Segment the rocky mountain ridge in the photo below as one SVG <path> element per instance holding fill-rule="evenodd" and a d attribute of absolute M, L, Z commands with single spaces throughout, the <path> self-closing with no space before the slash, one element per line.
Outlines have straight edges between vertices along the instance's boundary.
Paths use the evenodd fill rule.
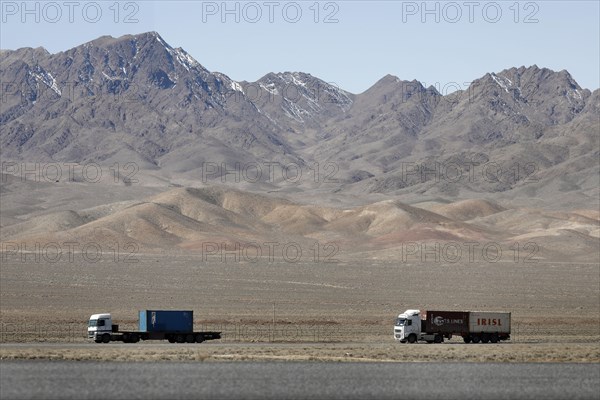
<path fill-rule="evenodd" d="M 388 74 L 363 93 L 353 94 L 304 72 L 269 73 L 255 82 L 236 82 L 220 72 L 210 72 L 184 50 L 167 44 L 156 32 L 114 38 L 106 36 L 54 55 L 39 47 L 2 51 L 0 72 L 4 93 L 0 115 L 2 160 L 29 162 L 97 162 L 103 164 L 134 162 L 140 167 L 191 180 L 206 176 L 206 163 L 229 166 L 268 162 L 314 169 L 314 165 L 335 165 L 335 178 L 323 184 L 323 180 L 305 179 L 293 183 L 305 189 L 318 188 L 329 192 L 380 193 L 403 195 L 469 197 L 472 193 L 509 193 L 513 196 L 537 197 L 549 191 L 582 202 L 598 193 L 592 178 L 597 175 L 600 92 L 581 88 L 567 71 L 554 71 L 536 66 L 513 68 L 489 73 L 476 80 L 467 89 L 445 95 L 415 80 L 407 82 Z M 478 180 L 469 175 L 471 170 L 493 164 L 501 169 Z M 449 179 L 448 167 L 460 166 L 461 180 Z M 266 175 L 260 181 L 277 190 L 283 182 L 267 182 Z M 446 173 L 420 173 L 445 167 Z M 569 174 L 569 185 L 555 183 Z M 209 177 L 224 183 L 221 174 L 216 173 Z"/>

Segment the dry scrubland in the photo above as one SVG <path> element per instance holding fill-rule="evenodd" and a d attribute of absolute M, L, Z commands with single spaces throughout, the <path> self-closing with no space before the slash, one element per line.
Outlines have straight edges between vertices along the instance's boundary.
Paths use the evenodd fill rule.
<path fill-rule="evenodd" d="M 481 249 L 490 244 L 504 248 L 500 259 L 530 259 L 572 262 L 599 262 L 600 213 L 593 209 L 579 209 L 566 211 L 516 207 L 507 202 L 500 204 L 488 199 L 467 199 L 451 201 L 440 199 L 407 203 L 395 198 L 368 197 L 358 198 L 350 196 L 344 200 L 355 204 L 323 205 L 337 197 L 315 192 L 309 202 L 299 202 L 293 192 L 274 195 L 258 194 L 225 187 L 176 188 L 151 186 L 129 189 L 113 185 L 72 185 L 68 183 L 28 185 L 11 176 L 2 175 L 4 195 L 2 211 L 3 227 L 0 237 L 4 250 L 11 250 L 14 245 L 30 250 L 53 243 L 65 248 L 65 243 L 78 242 L 78 252 L 87 244 L 97 244 L 107 252 L 118 247 L 123 254 L 129 251 L 153 253 L 178 251 L 197 254 L 207 252 L 206 243 L 214 243 L 231 249 L 248 247 L 251 243 L 260 244 L 262 255 L 267 255 L 269 250 L 265 243 L 280 243 L 275 255 L 281 258 L 283 246 L 291 242 L 302 247 L 304 260 L 311 258 L 314 242 L 320 243 L 319 259 L 381 259 L 393 261 L 404 258 L 402 253 L 411 242 L 435 244 L 458 243 L 462 254 L 456 259 L 449 250 L 445 260 L 471 260 L 465 243 L 478 243 L 474 261 L 486 261 Z M 422 251 L 409 255 L 419 262 Z M 253 258 L 257 250 L 250 248 L 247 258 Z M 487 261 L 495 258 L 493 249 Z M 325 247 L 333 243 L 335 248 Z"/>
<path fill-rule="evenodd" d="M 107 182 L 98 184 L 29 182 L 2 175 L 0 239 L 4 252 L 0 253 L 0 342 L 47 342 L 82 346 L 89 314 L 110 311 L 121 327 L 134 329 L 139 309 L 194 309 L 197 329 L 223 331 L 223 340 L 194 346 L 158 346 L 150 344 L 78 347 L 35 346 L 1 346 L 1 358 L 146 359 L 301 359 L 342 360 L 599 361 L 600 318 L 599 215 L 597 210 L 554 210 L 513 207 L 510 202 L 479 199 L 425 199 L 407 204 L 400 200 L 373 196 L 357 197 L 331 194 L 283 192 L 268 196 L 220 187 L 174 188 L 166 181 L 141 174 L 141 185 L 126 187 Z M 513 341 L 500 345 L 465 346 L 456 340 L 455 344 L 407 346 L 394 343 L 391 330 L 396 315 L 408 308 L 512 311 Z M 262 244 L 263 257 L 255 260 L 253 251 L 221 259 L 220 254 L 206 254 L 203 243 L 226 243 L 228 251 L 252 242 Z M 408 245 L 442 246 L 454 242 L 464 250 L 458 260 L 449 252 L 438 258 L 417 247 L 407 256 Z M 480 251 L 487 242 L 503 247 L 502 259 L 488 263 Z M 282 258 L 281 249 L 288 242 L 300 247 L 304 256 L 296 261 Z M 51 242 L 62 246 L 63 255 L 54 263 L 55 249 L 44 255 L 34 249 Z M 99 259 L 93 248 L 87 258 L 78 251 L 87 243 L 102 246 Z M 279 243 L 273 259 L 267 257 L 266 241 Z M 469 241 L 480 244 L 474 253 L 467 252 Z M 72 254 L 65 245 L 71 241 L 79 244 Z M 537 245 L 534 255 L 525 245 L 532 242 Z M 315 258 L 313 243 L 319 243 L 320 254 Z M 324 246 L 335 242 L 335 255 Z M 519 243 L 519 255 L 515 258 L 514 243 Z"/>
<path fill-rule="evenodd" d="M 239 361 L 247 360 L 261 361 L 307 361 L 420 362 L 597 362 L 600 358 L 600 351 L 597 344 L 567 344 L 559 346 L 552 344 L 506 344 L 470 346 L 459 343 L 454 344 L 430 345 L 422 344 L 410 346 L 403 346 L 391 343 L 372 343 L 358 343 L 310 344 L 302 343 L 286 345 L 272 344 L 250 345 L 246 344 L 221 346 L 212 344 L 171 346 L 167 345 L 156 346 L 144 344 L 133 347 L 121 345 L 103 347 L 100 352 L 98 347 L 81 348 L 57 347 L 50 348 L 31 346 L 24 348 L 8 348 L 0 347 L 0 354 L 3 360 L 18 359 L 81 360 L 108 361 Z"/>
<path fill-rule="evenodd" d="M 600 271 L 597 264 L 536 263 L 531 264 L 503 263 L 485 264 L 479 263 L 455 265 L 388 262 L 288 263 L 284 262 L 262 263 L 208 262 L 194 256 L 144 255 L 135 263 L 100 262 L 94 265 L 83 263 L 43 264 L 22 263 L 18 258 L 2 262 L 1 291 L 3 342 L 75 342 L 63 346 L 0 347 L 1 358 L 100 359 L 133 360 L 234 360 L 257 359 L 323 360 L 456 361 L 600 361 L 598 291 Z M 497 345 L 463 345 L 459 339 L 440 345 L 397 345 L 390 336 L 395 315 L 409 307 L 464 309 L 508 310 L 513 312 L 513 341 Z M 224 340 L 196 345 L 154 345 L 149 342 L 135 346 L 119 344 L 81 346 L 86 320 L 91 313 L 110 311 L 121 326 L 135 328 L 136 310 L 144 308 L 183 308 L 195 310 L 197 328 L 225 330 Z M 55 327 L 58 322 L 70 326 L 71 330 L 44 329 L 45 323 Z M 275 308 L 275 322 L 273 326 L 273 304 Z"/>

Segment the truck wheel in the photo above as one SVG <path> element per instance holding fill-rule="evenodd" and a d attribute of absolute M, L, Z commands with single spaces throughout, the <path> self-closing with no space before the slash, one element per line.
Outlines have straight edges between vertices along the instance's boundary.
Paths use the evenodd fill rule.
<path fill-rule="evenodd" d="M 168 338 L 167 338 L 169 342 L 170 343 L 174 343 L 176 342 L 174 337 L 172 336 L 168 336 Z"/>
<path fill-rule="evenodd" d="M 201 334 L 197 334 L 195 337 L 196 344 L 197 343 L 202 343 L 204 340 L 204 336 Z"/>
<path fill-rule="evenodd" d="M 105 343 L 109 343 L 111 338 L 110 335 L 111 334 L 106 333 L 102 335 L 102 342 Z"/>
<path fill-rule="evenodd" d="M 410 344 L 416 343 L 417 340 L 415 335 L 413 334 L 412 334 L 408 336 L 408 343 L 412 343 Z"/>
<path fill-rule="evenodd" d="M 131 344 L 132 343 L 138 343 L 140 339 L 139 335 L 135 333 L 131 333 L 129 339 Z"/>
<path fill-rule="evenodd" d="M 467 344 L 471 342 L 471 337 L 469 336 L 464 336 L 463 339 L 464 343 L 468 343 Z"/>
<path fill-rule="evenodd" d="M 472 338 L 472 343 L 476 344 L 480 342 L 480 337 L 477 335 L 473 335 Z"/>
<path fill-rule="evenodd" d="M 177 335 L 176 336 L 176 342 L 179 343 L 183 343 L 185 342 L 185 338 L 184 335 L 179 334 Z"/>
<path fill-rule="evenodd" d="M 188 334 L 185 339 L 187 343 L 193 343 L 195 342 L 195 338 L 193 334 Z"/>
<path fill-rule="evenodd" d="M 443 337 L 440 335 L 435 335 L 434 339 L 434 343 L 442 343 L 443 341 Z"/>
<path fill-rule="evenodd" d="M 490 342 L 493 343 L 497 343 L 499 339 L 497 334 L 492 334 L 490 337 Z"/>
<path fill-rule="evenodd" d="M 490 339 L 489 335 L 485 334 L 483 334 L 481 338 L 481 342 L 486 344 L 489 343 Z"/>
<path fill-rule="evenodd" d="M 125 333 L 125 335 L 124 333 L 122 339 L 124 343 L 128 343 L 130 342 L 130 338 L 129 334 Z"/>
<path fill-rule="evenodd" d="M 95 341 L 95 343 L 102 343 L 102 339 L 101 338 L 97 338 L 93 341 Z"/>

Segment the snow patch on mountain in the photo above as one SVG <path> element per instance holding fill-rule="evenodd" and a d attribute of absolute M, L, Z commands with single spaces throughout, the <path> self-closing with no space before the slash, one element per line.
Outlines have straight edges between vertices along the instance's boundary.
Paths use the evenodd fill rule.
<path fill-rule="evenodd" d="M 583 100 L 583 98 L 581 94 L 578 89 L 569 89 L 566 96 L 577 100 Z"/>
<path fill-rule="evenodd" d="M 230 85 L 232 89 L 239 92 L 244 93 L 242 86 L 237 82 L 232 80 Z"/>
<path fill-rule="evenodd" d="M 266 85 L 259 83 L 260 88 L 261 88 L 266 91 L 273 95 L 278 95 L 279 93 L 274 83 L 270 83 Z"/>
<path fill-rule="evenodd" d="M 181 48 L 175 49 L 167 49 L 184 68 L 188 71 L 193 68 L 198 66 L 199 64 L 197 61 Z"/>
<path fill-rule="evenodd" d="M 283 101 L 282 108 L 285 114 L 290 118 L 302 123 L 304 122 L 303 115 L 310 116 L 311 113 L 299 107 L 297 103 L 290 100 L 284 97 Z"/>
<path fill-rule="evenodd" d="M 111 77 L 108 75 L 103 71 L 102 72 L 103 76 L 109 80 L 112 80 L 110 81 L 117 79 L 119 78 L 113 77 Z"/>
<path fill-rule="evenodd" d="M 51 74 L 37 65 L 34 69 L 29 71 L 29 75 L 33 77 L 36 81 L 41 82 L 56 93 L 58 96 L 63 95 L 57 84 L 55 79 Z"/>
<path fill-rule="evenodd" d="M 503 89 L 508 93 L 509 93 L 508 87 L 512 86 L 512 81 L 508 78 L 497 75 L 495 73 L 491 73 L 491 76 L 494 81 Z"/>

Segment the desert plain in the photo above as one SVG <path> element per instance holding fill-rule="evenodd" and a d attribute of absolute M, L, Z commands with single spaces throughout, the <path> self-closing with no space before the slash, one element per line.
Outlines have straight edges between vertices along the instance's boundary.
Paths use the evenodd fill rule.
<path fill-rule="evenodd" d="M 574 210 L 514 205 L 507 199 L 463 199 L 452 202 L 433 199 L 358 197 L 322 195 L 315 189 L 298 194 L 292 188 L 269 194 L 198 182 L 184 184 L 145 172 L 137 186 L 117 182 L 33 182 L 14 175 L 2 174 L 2 246 L 0 276 L 0 355 L 2 359 L 185 360 L 458 361 L 547 361 L 600 362 L 600 267 L 598 261 L 599 211 L 581 206 Z M 399 344 L 392 337 L 394 319 L 401 311 L 415 309 L 511 311 L 512 340 L 499 344 L 465 345 L 459 337 L 441 344 Z M 141 343 L 100 345 L 85 338 L 87 320 L 92 313 L 109 312 L 121 327 L 135 329 L 139 309 L 194 309 L 196 329 L 222 331 L 222 340 L 190 345 Z"/>

